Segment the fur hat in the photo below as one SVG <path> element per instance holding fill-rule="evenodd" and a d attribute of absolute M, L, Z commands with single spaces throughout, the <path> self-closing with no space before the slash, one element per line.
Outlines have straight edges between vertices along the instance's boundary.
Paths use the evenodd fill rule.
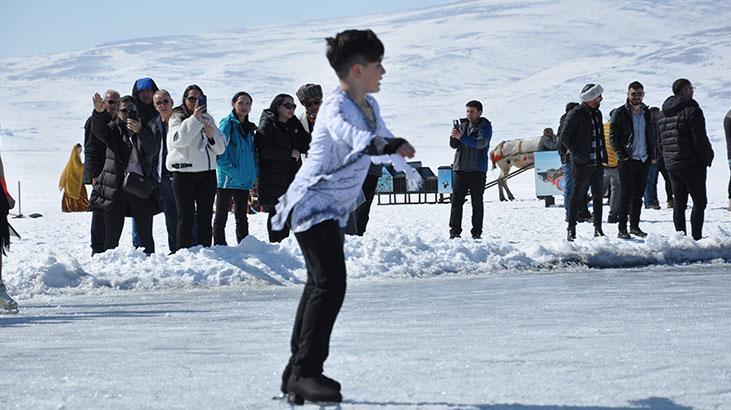
<path fill-rule="evenodd" d="M 296 95 L 299 101 L 304 105 L 305 105 L 310 101 L 314 99 L 322 99 L 323 95 L 322 89 L 320 85 L 314 84 L 306 84 L 297 89 Z"/>
<path fill-rule="evenodd" d="M 598 84 L 586 84 L 582 89 L 580 94 L 580 98 L 582 102 L 590 101 L 598 97 L 603 94 L 603 88 Z"/>

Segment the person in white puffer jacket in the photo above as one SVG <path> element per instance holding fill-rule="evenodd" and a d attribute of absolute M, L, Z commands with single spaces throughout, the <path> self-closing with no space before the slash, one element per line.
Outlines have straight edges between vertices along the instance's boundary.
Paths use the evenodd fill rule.
<path fill-rule="evenodd" d="M 197 85 L 190 85 L 185 90 L 182 104 L 174 109 L 170 119 L 167 137 L 168 152 L 165 166 L 173 175 L 172 187 L 178 212 L 177 231 L 178 249 L 192 247 L 194 219 L 197 223 L 197 240 L 200 245 L 210 248 L 212 240 L 212 223 L 213 207 L 216 190 L 216 179 L 217 155 L 224 153 L 226 146 L 225 137 L 218 128 L 212 116 L 207 113 L 205 105 L 199 105 L 198 101 L 203 92 Z"/>

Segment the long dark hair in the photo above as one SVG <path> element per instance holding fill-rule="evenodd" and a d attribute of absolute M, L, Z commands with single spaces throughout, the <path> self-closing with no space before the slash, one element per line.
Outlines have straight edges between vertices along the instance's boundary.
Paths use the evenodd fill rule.
<path fill-rule="evenodd" d="M 279 106 L 283 103 L 284 99 L 288 97 L 294 101 L 293 97 L 287 94 L 278 94 L 272 101 L 269 108 L 272 112 L 273 114 L 278 115 L 278 110 Z"/>
<path fill-rule="evenodd" d="M 188 111 L 187 107 L 185 106 L 185 102 L 188 95 L 192 90 L 197 90 L 200 94 L 204 94 L 203 90 L 196 84 L 193 84 L 186 87 L 184 91 L 182 101 L 180 105 L 173 110 L 176 111 L 181 111 L 187 116 L 185 117 L 192 115 L 192 111 Z"/>

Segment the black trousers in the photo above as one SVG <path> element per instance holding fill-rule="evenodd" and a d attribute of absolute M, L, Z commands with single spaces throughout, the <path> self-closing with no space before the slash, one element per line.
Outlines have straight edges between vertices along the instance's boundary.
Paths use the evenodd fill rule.
<path fill-rule="evenodd" d="M 585 198 L 590 185 L 591 187 L 593 206 L 593 222 L 595 227 L 601 228 L 602 220 L 603 192 L 603 166 L 599 165 L 591 165 L 573 164 L 572 173 L 572 187 L 568 217 L 568 224 L 569 228 L 574 228 L 577 223 L 577 215 L 578 211 L 581 207 L 581 203 Z"/>
<path fill-rule="evenodd" d="M 180 172 L 173 173 L 173 190 L 178 214 L 177 227 L 177 243 L 178 249 L 190 248 L 192 244 L 194 221 L 197 222 L 197 235 L 198 243 L 206 247 L 210 247 L 212 238 L 212 223 L 213 207 L 216 190 L 216 171 L 208 171 L 188 173 Z"/>
<path fill-rule="evenodd" d="M 104 212 L 105 220 L 105 250 L 112 249 L 118 247 L 124 224 L 125 218 L 129 209 L 129 212 L 136 222 L 137 230 L 140 241 L 140 245 L 144 248 L 144 252 L 149 255 L 155 252 L 155 248 L 152 230 L 153 230 L 153 220 L 155 205 L 155 199 L 151 198 L 142 199 L 128 193 L 120 189 L 116 201 L 110 210 Z"/>
<path fill-rule="evenodd" d="M 307 271 L 307 281 L 299 303 L 295 319 L 291 341 L 291 354 L 290 362 L 293 374 L 305 377 L 310 377 L 322 374 L 324 361 L 328 358 L 330 338 L 334 324 L 343 302 L 346 289 L 346 271 L 343 247 L 344 243 L 344 235 L 337 221 L 327 220 L 312 227 L 307 231 L 295 234 L 305 260 Z"/>
<path fill-rule="evenodd" d="M 472 208 L 472 228 L 471 232 L 472 236 L 481 236 L 483 229 L 484 208 L 483 199 L 483 195 L 485 188 L 486 174 L 482 172 L 476 172 L 454 171 L 453 176 L 453 189 L 451 201 L 451 208 L 449 225 L 450 229 L 450 236 L 459 236 L 462 231 L 461 227 L 463 208 L 469 190 Z"/>
<path fill-rule="evenodd" d="M 626 161 L 620 161 L 618 165 L 620 196 L 619 194 L 618 227 L 619 231 L 627 231 L 628 214 L 631 228 L 638 228 L 640 220 L 641 211 L 643 204 L 642 200 L 646 188 L 649 169 L 651 161 L 649 159 L 643 162 L 638 160 L 630 159 Z"/>
<path fill-rule="evenodd" d="M 369 213 L 376 192 L 379 175 L 368 174 L 362 186 L 362 190 L 366 201 L 356 208 L 356 235 L 362 236 L 365 232 L 369 219 Z"/>
<path fill-rule="evenodd" d="M 104 252 L 105 248 L 105 212 L 101 210 L 93 210 L 90 230 L 91 236 L 91 241 L 92 255 Z"/>
<path fill-rule="evenodd" d="M 701 165 L 696 165 L 677 170 L 669 170 L 674 195 L 673 214 L 673 219 L 676 231 L 687 234 L 685 214 L 687 206 L 688 195 L 690 195 L 693 201 L 693 208 L 690 215 L 692 237 L 696 240 L 702 239 L 702 229 L 704 221 L 704 212 L 707 204 L 706 187 L 706 176 L 707 170 L 705 166 Z"/>
<path fill-rule="evenodd" d="M 287 225 L 281 230 L 277 230 L 273 229 L 271 221 L 273 216 L 276 215 L 275 205 L 271 205 L 273 206 L 268 206 L 268 211 L 267 226 L 268 236 L 269 242 L 274 243 L 280 242 L 289 236 L 289 226 Z"/>
<path fill-rule="evenodd" d="M 213 227 L 214 245 L 226 245 L 225 228 L 227 221 L 230 207 L 232 202 L 234 203 L 234 213 L 236 224 L 236 232 L 237 244 L 241 242 L 248 234 L 248 220 L 247 218 L 249 190 L 229 189 L 218 188 L 216 192 L 215 208 L 215 215 Z"/>

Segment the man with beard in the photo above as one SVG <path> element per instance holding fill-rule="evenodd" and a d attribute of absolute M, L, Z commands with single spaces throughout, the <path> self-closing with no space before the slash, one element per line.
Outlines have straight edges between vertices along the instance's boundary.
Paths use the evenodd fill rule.
<path fill-rule="evenodd" d="M 706 187 L 707 167 L 711 166 L 714 155 L 711 144 L 707 135 L 704 115 L 698 103 L 693 99 L 694 88 L 689 80 L 682 78 L 675 81 L 672 87 L 674 95 L 667 98 L 662 107 L 663 118 L 658 121 L 658 129 L 663 156 L 670 176 L 674 198 L 673 219 L 676 231 L 687 234 L 685 217 L 688 195 L 693 199 L 693 207 L 691 215 L 691 226 L 692 236 L 696 241 L 701 239 L 704 220 L 704 211 L 707 204 Z"/>
<path fill-rule="evenodd" d="M 618 167 L 620 192 L 619 196 L 618 235 L 619 239 L 630 239 L 630 234 L 640 237 L 648 236 L 639 227 L 643 196 L 647 182 L 649 168 L 652 161 L 656 159 L 656 144 L 655 127 L 648 107 L 642 102 L 645 94 L 643 85 L 635 80 L 628 87 L 626 103 L 612 111 L 611 117 L 609 138 L 619 160 Z M 630 226 L 628 233 L 627 228 L 628 213 Z"/>
<path fill-rule="evenodd" d="M 604 236 L 602 228 L 603 172 L 602 164 L 608 159 L 604 143 L 604 135 L 602 114 L 599 108 L 602 98 L 603 88 L 598 84 L 587 84 L 582 89 L 580 94 L 581 104 L 568 112 L 560 131 L 559 141 L 566 149 L 572 163 L 572 186 L 568 218 L 567 241 L 573 241 L 576 237 L 577 212 L 590 184 L 592 193 L 593 207 L 594 236 Z"/>

